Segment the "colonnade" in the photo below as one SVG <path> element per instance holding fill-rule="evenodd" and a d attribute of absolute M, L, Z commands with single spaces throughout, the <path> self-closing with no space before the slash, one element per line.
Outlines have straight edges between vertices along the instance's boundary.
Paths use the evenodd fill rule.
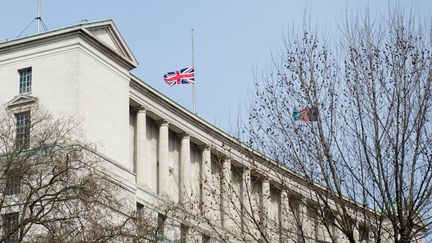
<path fill-rule="evenodd" d="M 194 175 L 190 175 L 191 157 L 191 136 L 186 132 L 180 135 L 180 162 L 178 176 L 178 185 L 170 185 L 170 181 L 169 177 L 172 172 L 169 166 L 169 124 L 165 119 L 158 123 L 158 143 L 157 158 L 158 156 L 157 194 L 162 198 L 183 204 L 187 204 L 190 199 L 191 191 L 193 186 L 192 183 L 199 183 L 202 187 L 200 191 L 199 213 L 207 219 L 212 219 L 215 217 L 214 210 L 220 209 L 220 222 L 223 227 L 233 229 L 237 226 L 238 230 L 255 235 L 255 238 L 259 238 L 263 233 L 268 235 L 275 234 L 274 225 L 270 227 L 269 212 L 272 206 L 271 199 L 271 181 L 265 175 L 261 175 L 260 184 L 261 191 L 259 194 L 260 200 L 260 205 L 253 205 L 252 200 L 252 180 L 251 169 L 245 166 L 241 170 L 241 194 L 237 196 L 239 201 L 242 205 L 240 211 L 241 222 L 235 222 L 234 214 L 240 210 L 233 208 L 232 181 L 232 161 L 230 157 L 224 156 L 221 161 L 221 180 L 219 185 L 215 185 L 211 183 L 212 173 L 212 153 L 210 145 L 201 146 L 201 173 L 199 176 L 199 181 L 191 181 Z M 146 135 L 147 117 L 145 108 L 139 108 L 136 114 L 136 133 L 135 137 L 136 141 L 135 149 L 136 157 L 136 181 L 138 186 L 145 186 L 148 180 L 155 178 L 154 171 L 147 169 L 145 156 L 146 146 Z M 290 194 L 288 189 L 278 189 L 280 201 L 277 202 L 279 210 L 279 223 L 278 229 L 293 227 L 293 218 L 287 212 L 292 211 L 289 207 Z M 220 202 L 214 202 L 212 191 L 214 186 L 220 186 Z M 299 203 L 299 213 L 303 219 L 306 214 L 306 203 Z M 256 221 L 249 219 L 259 211 L 259 226 L 261 230 L 257 229 Z M 173 187 L 176 187 L 178 194 L 172 194 Z"/>

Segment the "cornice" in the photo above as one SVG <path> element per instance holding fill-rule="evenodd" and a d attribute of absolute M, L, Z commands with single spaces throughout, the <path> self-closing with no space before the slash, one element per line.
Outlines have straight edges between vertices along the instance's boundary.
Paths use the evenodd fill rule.
<path fill-rule="evenodd" d="M 0 44 L 0 55 L 40 46 L 50 44 L 56 42 L 73 38 L 77 37 L 83 39 L 93 47 L 123 67 L 130 71 L 131 70 L 136 67 L 136 65 L 100 41 L 85 29 L 77 29 L 66 32 L 60 33 L 53 35 L 49 35 L 35 39 L 31 39 L 27 41 L 18 41 L 15 43 L 11 42 L 9 45 L 1 46 Z"/>
<path fill-rule="evenodd" d="M 80 30 L 76 30 L 68 32 L 62 33 L 55 35 L 48 35 L 48 36 L 37 39 L 26 41 L 17 41 L 15 44 L 13 40 L 10 44 L 8 43 L 4 43 L 5 47 L 0 45 L 0 55 L 21 50 L 44 45 L 61 40 L 70 39 L 68 38 L 76 37 L 79 31 Z"/>

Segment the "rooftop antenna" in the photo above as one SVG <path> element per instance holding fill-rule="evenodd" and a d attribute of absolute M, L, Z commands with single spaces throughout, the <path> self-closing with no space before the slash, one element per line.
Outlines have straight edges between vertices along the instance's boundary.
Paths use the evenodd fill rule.
<path fill-rule="evenodd" d="M 41 15 L 41 0 L 37 0 L 37 15 L 32 21 L 17 37 L 18 38 L 32 25 L 34 21 L 37 21 L 37 34 L 40 34 L 41 30 L 41 25 L 45 31 L 48 31 L 48 29 L 45 24 L 42 20 Z"/>
<path fill-rule="evenodd" d="M 39 0 L 37 0 L 37 18 L 36 16 L 37 24 L 37 34 L 40 34 L 40 28 L 41 20 L 40 11 L 40 7 L 41 1 Z"/>

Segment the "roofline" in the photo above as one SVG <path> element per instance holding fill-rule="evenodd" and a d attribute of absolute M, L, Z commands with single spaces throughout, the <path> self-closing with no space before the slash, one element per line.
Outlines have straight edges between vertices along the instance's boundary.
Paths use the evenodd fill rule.
<path fill-rule="evenodd" d="M 120 41 L 126 46 L 126 51 L 133 60 L 129 60 L 123 56 L 119 54 L 113 49 L 98 39 L 90 33 L 87 29 L 88 28 L 101 26 L 108 25 L 112 26 L 116 34 L 120 34 L 112 20 L 102 20 L 97 22 L 82 23 L 46 32 L 39 34 L 32 35 L 21 38 L 0 43 L 0 54 L 16 48 L 26 47 L 38 44 L 44 42 L 52 40 L 56 40 L 63 37 L 70 37 L 71 35 L 78 34 L 90 43 L 94 45 L 98 49 L 104 53 L 110 55 L 117 61 L 118 61 L 130 70 L 137 67 L 138 63 L 127 45 L 122 39 Z"/>
<path fill-rule="evenodd" d="M 90 22 L 86 22 L 75 24 L 68 26 L 58 28 L 41 33 L 37 34 L 39 33 L 32 34 L 25 36 L 12 39 L 1 42 L 0 41 L 0 46 L 7 43 L 20 42 L 25 40 L 26 39 L 30 39 L 35 38 L 39 36 L 51 35 L 53 32 L 57 32 L 62 31 L 68 29 L 75 29 L 80 27 L 89 25 L 98 24 L 111 21 L 112 23 L 112 20 L 110 19 L 107 19 L 103 20 L 94 21 Z"/>

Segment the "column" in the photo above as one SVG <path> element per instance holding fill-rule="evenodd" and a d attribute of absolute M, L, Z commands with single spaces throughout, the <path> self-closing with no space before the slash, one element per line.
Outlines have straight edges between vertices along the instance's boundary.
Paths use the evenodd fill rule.
<path fill-rule="evenodd" d="M 207 219 L 212 220 L 214 219 L 210 216 L 212 216 L 211 199 L 211 184 L 212 186 L 211 179 L 211 153 L 210 146 L 206 145 L 203 149 L 202 154 L 202 173 L 201 177 L 202 189 L 202 213 Z"/>
<path fill-rule="evenodd" d="M 353 224 L 354 224 L 353 235 L 355 240 L 359 242 L 360 242 L 360 237 L 359 226 L 358 222 L 357 222 L 353 219 L 351 219 Z"/>
<path fill-rule="evenodd" d="M 265 234 L 267 239 L 270 239 L 269 224 L 269 219 L 270 215 L 269 214 L 269 210 L 271 206 L 270 191 L 270 184 L 268 179 L 263 179 L 262 184 L 262 190 L 261 194 L 262 200 L 262 208 L 261 223 L 262 231 L 266 233 Z"/>
<path fill-rule="evenodd" d="M 288 192 L 285 188 L 281 191 L 280 214 L 281 235 L 281 242 L 288 242 L 289 240 L 293 240 L 295 239 L 293 234 L 291 233 L 294 231 L 292 225 L 295 224 L 293 217 L 290 217 L 292 209 L 290 208 L 289 201 Z"/>
<path fill-rule="evenodd" d="M 251 238 L 251 235 L 255 235 L 258 233 L 256 229 L 256 226 L 253 221 L 253 212 L 252 208 L 253 204 L 252 200 L 252 193 L 251 174 L 251 170 L 248 168 L 244 167 L 243 169 L 242 178 L 242 203 L 243 207 L 242 214 L 242 232 L 247 238 Z"/>
<path fill-rule="evenodd" d="M 191 195 L 191 184 L 190 165 L 191 161 L 190 148 L 190 136 L 187 134 L 183 134 L 182 139 L 181 137 L 180 160 L 180 202 L 184 205 L 190 202 L 192 202 Z"/>
<path fill-rule="evenodd" d="M 159 187 L 158 193 L 163 197 L 169 198 L 169 163 L 168 159 L 169 157 L 168 152 L 169 154 L 169 148 L 168 144 L 169 138 L 168 122 L 164 120 L 160 124 L 159 130 L 158 151 L 158 163 L 159 167 L 158 171 L 159 175 L 159 179 L 158 183 Z"/>
<path fill-rule="evenodd" d="M 147 180 L 154 177 L 151 170 L 146 169 L 145 161 L 146 139 L 147 141 L 146 134 L 146 110 L 144 107 L 140 107 L 137 113 L 136 132 L 136 181 L 139 186 L 143 186 L 148 185 Z"/>
<path fill-rule="evenodd" d="M 221 187 L 222 215 L 222 223 L 225 228 L 229 228 L 231 231 L 233 226 L 232 222 L 232 216 L 233 216 L 231 208 L 232 204 L 231 200 L 231 160 L 228 158 L 224 158 L 223 162 L 222 163 L 222 183 Z"/>
<path fill-rule="evenodd" d="M 167 218 L 165 222 L 164 235 L 166 239 L 162 242 L 180 242 L 181 236 L 181 224 L 174 219 L 172 218 Z"/>

